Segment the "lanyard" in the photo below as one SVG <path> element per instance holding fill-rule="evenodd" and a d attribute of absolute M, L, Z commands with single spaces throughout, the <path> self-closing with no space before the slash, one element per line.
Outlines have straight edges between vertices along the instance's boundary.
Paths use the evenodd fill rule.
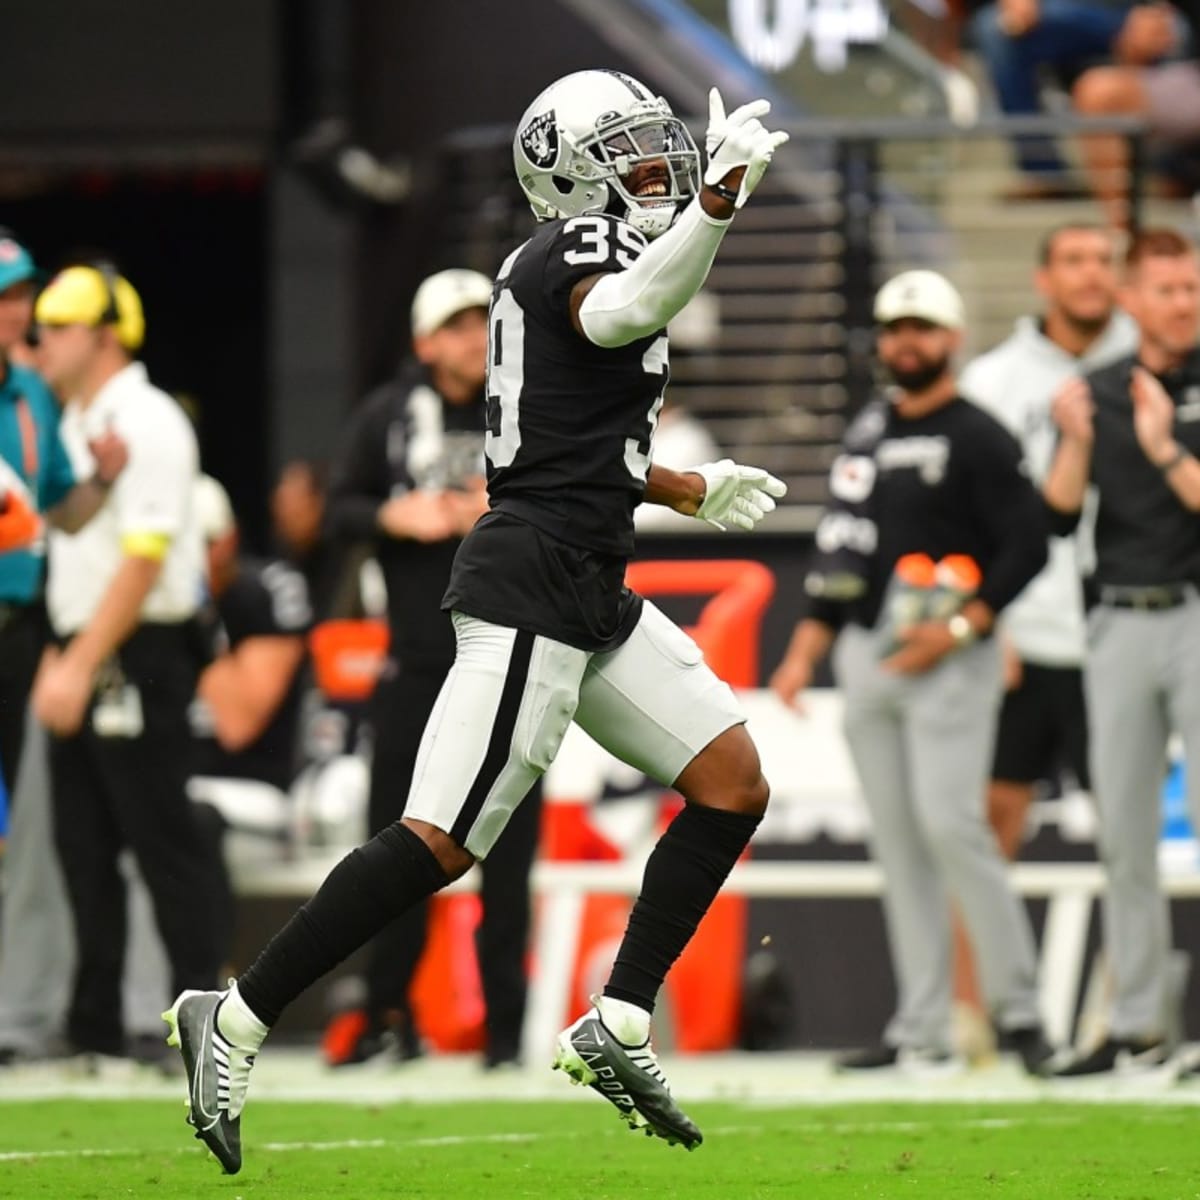
<path fill-rule="evenodd" d="M 23 394 L 16 397 L 16 415 L 22 446 L 22 462 L 24 474 L 31 490 L 36 493 L 39 461 L 36 426 L 28 403 Z"/>

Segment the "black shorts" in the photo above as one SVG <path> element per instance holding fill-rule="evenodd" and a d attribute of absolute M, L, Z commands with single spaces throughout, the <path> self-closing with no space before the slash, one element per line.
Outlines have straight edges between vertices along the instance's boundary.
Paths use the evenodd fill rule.
<path fill-rule="evenodd" d="M 1091 786 L 1088 768 L 1086 713 L 1081 669 L 1071 667 L 1051 667 L 1024 663 L 1021 684 L 1005 696 L 1000 715 L 992 773 L 993 779 L 1022 783 L 1056 779 L 1060 770 L 1066 766 L 1084 790 Z"/>

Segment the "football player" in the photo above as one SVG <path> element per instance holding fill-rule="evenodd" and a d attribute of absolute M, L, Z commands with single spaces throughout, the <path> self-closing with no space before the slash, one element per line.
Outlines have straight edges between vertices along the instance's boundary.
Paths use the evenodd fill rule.
<path fill-rule="evenodd" d="M 651 1048 L 649 1026 L 657 991 L 761 820 L 769 792 L 733 692 L 709 670 L 696 643 L 623 583 L 633 544 L 633 510 L 643 499 L 717 525 L 752 529 L 775 505 L 785 486 L 765 471 L 724 460 L 677 473 L 651 464 L 652 437 L 668 376 L 666 324 L 701 288 L 732 217 L 752 193 L 786 134 L 762 126 L 769 104 L 760 99 L 726 114 L 719 92 L 711 92 L 706 166 L 687 130 L 663 99 L 620 71 L 590 70 L 567 75 L 540 94 L 519 121 L 514 143 L 515 172 L 541 225 L 500 267 L 490 306 L 486 445 L 490 507 L 459 548 L 443 604 L 455 626 L 457 656 L 427 725 L 403 818 L 349 855 L 228 992 L 184 992 L 166 1015 L 190 1076 L 190 1120 L 229 1173 L 240 1168 L 240 1121 L 253 1057 L 285 1005 L 402 912 L 485 858 L 513 811 L 553 758 L 572 719 L 612 753 L 680 792 L 687 802 L 652 852 L 610 979 L 592 1009 L 559 1036 L 553 1065 L 610 1100 L 628 1124 L 692 1149 L 702 1141 L 698 1127 L 675 1105 Z"/>

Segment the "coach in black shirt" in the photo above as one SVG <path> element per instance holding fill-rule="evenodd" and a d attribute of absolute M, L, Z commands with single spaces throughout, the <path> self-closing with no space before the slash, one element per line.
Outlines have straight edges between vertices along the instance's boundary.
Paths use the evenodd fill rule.
<path fill-rule="evenodd" d="M 807 614 L 770 686 L 789 705 L 809 682 L 816 662 L 837 642 L 833 668 L 845 700 L 845 731 L 873 826 L 873 849 L 884 871 L 884 905 L 899 1002 L 880 1044 L 842 1058 L 841 1069 L 858 1070 L 943 1062 L 951 1056 L 951 933 L 948 895 L 958 904 L 977 953 L 985 998 L 1004 1047 L 1017 1052 L 1029 1072 L 1040 1072 L 1049 1056 L 1038 1013 L 1034 943 L 1026 914 L 1011 887 L 985 812 L 985 795 L 1002 692 L 1000 648 L 991 634 L 994 619 L 1045 564 L 1048 550 L 1042 503 L 1023 470 L 1018 443 L 993 417 L 960 397 L 951 364 L 964 324 L 962 300 L 948 281 L 931 271 L 910 271 L 891 280 L 876 297 L 880 360 L 897 385 L 887 396 L 870 401 L 852 424 L 831 473 L 831 499 L 816 533 L 818 551 L 807 581 Z M 923 554 L 935 562 L 962 555 L 974 560 L 980 579 L 935 589 L 925 580 L 902 581 L 896 569 L 903 558 Z"/>
<path fill-rule="evenodd" d="M 1138 323 L 1141 338 L 1137 355 L 1065 386 L 1054 402 L 1062 439 L 1044 491 L 1065 532 L 1077 521 L 1089 485 L 1097 491 L 1095 591 L 1098 603 L 1090 614 L 1085 669 L 1093 784 L 1099 809 L 1101 849 L 1109 877 L 1105 901 L 1105 938 L 1115 984 L 1108 1038 L 1063 1070 L 1068 1076 L 1109 1072 L 1130 1057 L 1153 1066 L 1169 1056 L 1167 971 L 1170 951 L 1169 919 L 1157 872 L 1160 802 L 1169 733 L 1181 733 L 1189 760 L 1200 763 L 1200 463 L 1200 266 L 1194 246 L 1172 230 L 1147 230 L 1136 236 L 1128 250 L 1123 302 Z M 1188 801 L 1194 820 L 1200 817 L 1200 770 L 1188 774 Z"/>

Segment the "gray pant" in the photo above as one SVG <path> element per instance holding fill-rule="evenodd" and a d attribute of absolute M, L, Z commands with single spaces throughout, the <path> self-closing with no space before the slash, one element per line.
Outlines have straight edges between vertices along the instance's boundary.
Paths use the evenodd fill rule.
<path fill-rule="evenodd" d="M 845 733 L 872 820 L 874 852 L 884 872 L 884 913 L 898 993 L 898 1008 L 883 1036 L 886 1044 L 942 1050 L 949 1047 L 952 994 L 951 900 L 957 903 L 974 946 L 986 1003 L 999 1029 L 1016 1029 L 1041 1023 L 1037 1004 L 1035 947 L 1027 914 L 1008 880 L 1007 869 L 986 818 L 986 791 L 1001 693 L 1000 650 L 993 640 L 983 641 L 948 656 L 930 672 L 916 677 L 898 676 L 880 669 L 880 634 L 852 626 L 843 631 L 834 651 L 834 670 L 845 700 Z"/>
<path fill-rule="evenodd" d="M 1109 883 L 1104 898 L 1105 943 L 1115 985 L 1110 1031 L 1116 1037 L 1157 1037 L 1165 1032 L 1170 934 L 1169 910 L 1159 882 L 1157 853 L 1162 820 L 1161 797 L 1167 761 L 1167 740 L 1172 728 L 1182 736 L 1189 768 L 1186 774 L 1188 805 L 1194 827 L 1200 828 L 1200 597 L 1178 608 L 1155 613 L 1098 606 L 1089 616 L 1085 679 L 1093 788 L 1100 816 L 1100 845 Z"/>
<path fill-rule="evenodd" d="M 47 1053 L 62 1032 L 75 960 L 74 932 L 53 837 L 45 733 L 32 718 L 27 721 L 19 787 L 3 865 L 3 902 L 0 908 L 0 1045 L 34 1057 Z M 160 1013 L 168 1000 L 165 961 L 146 890 L 128 861 L 122 864 L 129 882 L 129 950 L 125 975 L 124 1014 L 126 1028 L 136 1034 L 162 1033 Z"/>

